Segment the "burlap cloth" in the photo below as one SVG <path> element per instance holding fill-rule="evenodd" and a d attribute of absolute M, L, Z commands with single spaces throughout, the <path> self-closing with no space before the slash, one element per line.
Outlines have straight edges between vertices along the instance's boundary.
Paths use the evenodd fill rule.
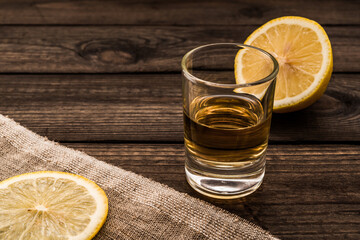
<path fill-rule="evenodd" d="M 223 239 L 277 239 L 261 228 L 241 218 L 203 201 L 178 192 L 166 186 L 133 173 L 100 161 L 81 152 L 60 145 L 36 134 L 0 114 L 0 181 L 22 173 L 43 170 L 65 171 L 81 175 L 95 181 L 106 193 L 109 199 L 109 213 L 106 223 L 94 239 Z"/>

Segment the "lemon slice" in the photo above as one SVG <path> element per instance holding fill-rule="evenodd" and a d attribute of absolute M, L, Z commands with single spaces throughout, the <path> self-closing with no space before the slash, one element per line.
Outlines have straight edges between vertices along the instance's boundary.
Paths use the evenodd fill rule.
<path fill-rule="evenodd" d="M 307 107 L 319 99 L 326 89 L 332 73 L 333 65 L 333 59 L 331 45 L 328 37 L 324 29 L 317 22 L 301 17 L 288 16 L 275 19 L 268 22 L 253 32 L 247 39 L 245 43 L 265 50 L 273 55 L 277 60 L 279 64 L 279 71 L 275 90 L 274 109 L 275 112 L 287 112 L 296 111 Z M 238 54 L 235 60 L 235 73 L 238 84 L 253 81 L 248 76 L 256 76 L 261 70 L 258 64 L 249 65 L 245 63 L 258 58 L 249 54 Z"/>
<path fill-rule="evenodd" d="M 95 236 L 105 222 L 108 211 L 108 200 L 103 190 L 93 182 L 83 177 L 69 173 L 59 172 L 44 171 L 24 174 L 10 178 L 0 183 L 0 239 L 28 240 L 41 239 L 66 239 L 77 240 L 90 239 Z"/>

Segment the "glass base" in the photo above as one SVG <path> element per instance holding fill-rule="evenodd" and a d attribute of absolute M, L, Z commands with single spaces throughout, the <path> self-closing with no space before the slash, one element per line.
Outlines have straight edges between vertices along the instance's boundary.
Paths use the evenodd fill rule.
<path fill-rule="evenodd" d="M 243 197 L 248 195 L 252 193 L 258 189 L 262 182 L 265 174 L 265 169 L 259 174 L 255 177 L 247 178 L 249 177 L 241 178 L 233 178 L 211 177 L 202 175 L 193 171 L 185 166 L 185 170 L 186 176 L 187 181 L 192 188 L 198 192 L 209 197 L 220 199 L 234 199 Z"/>

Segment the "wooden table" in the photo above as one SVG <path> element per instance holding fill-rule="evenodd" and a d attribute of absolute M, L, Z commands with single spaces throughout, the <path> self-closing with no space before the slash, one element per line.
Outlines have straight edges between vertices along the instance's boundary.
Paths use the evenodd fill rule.
<path fill-rule="evenodd" d="M 87 0 L 79 1 L 13 0 L 0 2 L 0 113 L 9 116 L 35 132 L 73 148 L 81 150 L 99 159 L 166 184 L 179 191 L 200 198 L 185 182 L 184 173 L 180 64 L 181 57 L 189 50 L 202 44 L 218 42 L 241 42 L 260 25 L 273 18 L 288 15 L 298 15 L 314 19 L 324 26 L 331 40 L 334 54 L 334 72 L 326 93 L 313 105 L 305 110 L 288 114 L 275 114 L 273 118 L 266 176 L 262 187 L 255 193 L 239 201 L 223 202 L 202 198 L 260 225 L 282 239 L 360 239 L 360 41 L 360 5 L 359 1 L 311 0 L 288 1 L 284 0 L 236 1 L 224 2 L 220 0 L 204 1 L 157 1 L 153 3 L 147 0 L 127 1 L 115 1 Z"/>

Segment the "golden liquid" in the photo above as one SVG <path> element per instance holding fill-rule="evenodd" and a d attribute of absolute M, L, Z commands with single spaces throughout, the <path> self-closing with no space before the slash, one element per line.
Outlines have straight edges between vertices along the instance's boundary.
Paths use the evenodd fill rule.
<path fill-rule="evenodd" d="M 217 95 L 195 98 L 189 107 L 189 113 L 184 109 L 184 123 L 185 145 L 192 157 L 204 164 L 220 167 L 236 167 L 248 165 L 262 157 L 265 153 L 267 146 L 268 139 L 271 120 L 271 115 L 265 118 L 262 106 L 258 99 L 249 95 L 239 96 Z"/>

